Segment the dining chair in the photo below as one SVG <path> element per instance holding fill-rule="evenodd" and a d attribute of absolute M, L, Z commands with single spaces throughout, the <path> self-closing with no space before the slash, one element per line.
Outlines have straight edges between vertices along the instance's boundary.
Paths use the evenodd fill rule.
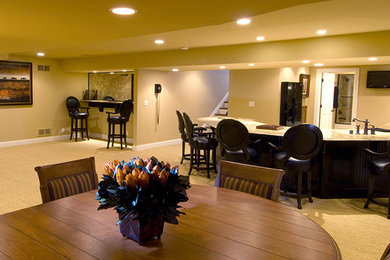
<path fill-rule="evenodd" d="M 108 116 L 107 115 L 108 128 L 107 149 L 109 149 L 110 139 L 112 147 L 114 144 L 114 139 L 119 137 L 120 141 L 121 149 L 123 149 L 123 138 L 125 143 L 125 147 L 127 147 L 127 140 L 126 125 L 129 120 L 130 116 L 130 115 L 133 111 L 133 101 L 129 99 L 122 103 L 119 109 L 119 112 L 106 112 Z M 119 125 L 120 130 L 119 134 L 115 134 L 115 125 Z"/>
<path fill-rule="evenodd" d="M 35 167 L 35 171 L 37 172 L 39 178 L 42 201 L 44 203 L 66 197 L 96 189 L 98 186 L 98 180 L 95 168 L 95 161 L 94 157 L 48 165 Z"/>
<path fill-rule="evenodd" d="M 367 159 L 366 164 L 369 170 L 368 183 L 368 194 L 366 202 L 363 208 L 368 208 L 369 203 L 374 203 L 380 205 L 386 205 L 381 202 L 374 199 L 375 193 L 375 185 L 378 184 L 378 178 L 384 176 L 389 175 L 389 180 L 388 197 L 389 199 L 387 205 L 388 209 L 388 213 L 387 218 L 390 219 L 390 142 L 388 142 L 386 147 L 388 151 L 380 153 L 375 152 L 367 148 L 363 148 L 363 151 L 367 153 Z"/>
<path fill-rule="evenodd" d="M 209 132 L 195 133 L 194 128 L 192 121 L 189 116 L 185 113 L 183 113 L 184 123 L 185 121 L 185 127 L 189 142 L 190 146 L 190 163 L 189 176 L 193 169 L 200 170 L 207 170 L 207 177 L 210 178 L 210 170 L 214 169 L 217 173 L 216 160 L 216 148 L 218 144 L 217 140 L 213 137 L 215 136 L 215 131 Z M 201 155 L 201 151 L 203 151 L 203 155 Z M 201 166 L 203 164 L 206 166 Z"/>
<path fill-rule="evenodd" d="M 216 136 L 220 146 L 221 146 L 221 154 L 225 160 L 234 161 L 244 163 L 249 163 L 256 164 L 258 161 L 258 154 L 257 152 L 258 146 L 261 140 L 259 139 L 251 142 L 250 137 L 248 130 L 245 125 L 238 121 L 233 119 L 222 119 L 218 124 L 216 130 Z"/>
<path fill-rule="evenodd" d="M 220 160 L 218 164 L 218 171 L 215 183 L 216 187 L 226 188 L 248 193 L 271 200 L 277 202 L 279 201 L 280 189 L 281 180 L 285 172 L 283 170 L 263 167 L 235 162 Z"/>
<path fill-rule="evenodd" d="M 297 202 L 297 208 L 302 209 L 301 203 L 303 175 L 306 174 L 307 184 L 307 194 L 308 200 L 311 204 L 313 201 L 311 195 L 311 169 L 314 163 L 313 159 L 321 151 L 323 140 L 323 136 L 321 130 L 314 125 L 308 124 L 301 124 L 292 127 L 285 132 L 282 142 L 282 146 L 278 147 L 271 143 L 267 143 L 270 147 L 272 161 L 275 168 L 283 169 L 287 172 L 284 178 L 284 188 L 286 195 L 291 195 L 287 193 L 287 185 L 286 176 L 291 175 L 295 172 L 297 175 L 297 188 L 296 192 Z"/>
<path fill-rule="evenodd" d="M 83 133 L 86 132 L 87 139 L 89 139 L 88 132 L 88 126 L 89 108 L 87 107 L 81 107 L 80 105 L 80 101 L 75 97 L 71 96 L 66 99 L 66 104 L 70 118 L 71 118 L 71 126 L 70 141 L 72 138 L 74 132 L 75 134 L 75 141 L 77 141 L 78 133 L 79 130 L 81 133 L 81 137 L 84 138 Z M 84 112 L 80 111 L 80 109 L 82 109 L 87 110 Z M 80 120 L 80 122 L 81 126 L 79 128 L 78 124 Z M 84 125 L 85 122 L 85 127 Z"/>

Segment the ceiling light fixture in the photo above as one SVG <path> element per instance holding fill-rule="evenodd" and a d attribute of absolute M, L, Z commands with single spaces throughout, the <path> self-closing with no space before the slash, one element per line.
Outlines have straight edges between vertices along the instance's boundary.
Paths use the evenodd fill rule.
<path fill-rule="evenodd" d="M 92 71 L 93 73 L 97 73 L 97 71 Z"/>
<path fill-rule="evenodd" d="M 225 67 L 227 66 L 223 66 L 223 65 L 218 68 L 223 69 L 227 68 Z"/>
<path fill-rule="evenodd" d="M 165 41 L 161 39 L 158 39 L 154 41 L 156 45 L 157 44 L 164 44 L 165 42 Z"/>
<path fill-rule="evenodd" d="M 323 66 L 325 64 L 321 63 L 318 63 L 314 64 L 314 66 L 319 67 L 319 66 Z"/>
<path fill-rule="evenodd" d="M 128 70 L 122 70 L 122 72 L 126 72 Z"/>
<path fill-rule="evenodd" d="M 238 19 L 236 22 L 237 24 L 242 25 L 247 25 L 251 23 L 251 19 L 249 18 L 240 18 L 242 19 Z"/>
<path fill-rule="evenodd" d="M 40 52 L 36 53 L 37 56 L 41 56 L 41 57 L 46 55 L 44 54 L 46 53 Z"/>
<path fill-rule="evenodd" d="M 256 39 L 258 41 L 262 41 L 266 38 L 263 36 L 257 36 Z"/>
<path fill-rule="evenodd" d="M 178 72 L 180 70 L 177 68 L 173 68 L 172 71 L 174 72 Z"/>
<path fill-rule="evenodd" d="M 305 64 L 310 63 L 310 61 L 308 60 L 302 60 L 301 62 Z"/>
<path fill-rule="evenodd" d="M 250 66 L 252 67 L 256 65 L 252 63 L 251 63 L 247 65 Z"/>
<path fill-rule="evenodd" d="M 316 32 L 318 35 L 323 35 L 327 33 L 327 30 L 323 29 L 321 29 Z"/>
<path fill-rule="evenodd" d="M 379 59 L 376 57 L 371 57 L 367 59 L 370 61 L 376 61 Z"/>
<path fill-rule="evenodd" d="M 131 15 L 136 13 L 138 11 L 136 10 L 131 8 L 123 7 L 119 7 L 117 8 L 111 8 L 110 11 L 115 14 L 120 15 Z"/>
<path fill-rule="evenodd" d="M 110 74 L 114 74 L 114 72 L 110 72 Z"/>
<path fill-rule="evenodd" d="M 181 47 L 181 50 L 188 50 L 190 48 L 188 47 L 185 46 Z"/>

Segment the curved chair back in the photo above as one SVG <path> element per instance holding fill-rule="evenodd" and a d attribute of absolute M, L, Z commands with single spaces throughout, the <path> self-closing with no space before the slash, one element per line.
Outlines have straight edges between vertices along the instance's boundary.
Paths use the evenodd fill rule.
<path fill-rule="evenodd" d="M 185 125 L 183 117 L 181 113 L 177 110 L 176 109 L 176 113 L 178 118 L 178 128 L 181 135 L 181 137 L 183 140 L 187 140 L 187 136 L 185 130 Z"/>
<path fill-rule="evenodd" d="M 323 136 L 320 129 L 314 125 L 308 124 L 301 124 L 290 128 L 284 135 L 282 143 L 284 151 L 290 156 L 300 160 L 305 160 L 310 159 L 316 156 L 321 149 L 323 140 Z"/>
<path fill-rule="evenodd" d="M 75 97 L 73 96 L 69 96 L 66 100 L 66 104 L 69 114 L 71 114 L 75 112 L 79 112 L 80 104 L 79 100 Z"/>
<path fill-rule="evenodd" d="M 133 111 L 133 101 L 129 99 L 125 101 L 121 104 L 119 111 L 120 115 L 128 120 L 130 116 L 130 115 Z"/>
<path fill-rule="evenodd" d="M 38 173 L 41 195 L 43 203 L 88 191 L 98 188 L 98 180 L 95 168 L 95 160 L 93 156 L 89 158 L 81 159 L 67 162 L 35 167 L 35 171 Z"/>
<path fill-rule="evenodd" d="M 103 100 L 108 101 L 115 101 L 115 99 L 113 97 L 109 96 L 105 96 L 103 99 Z"/>
<path fill-rule="evenodd" d="M 278 202 L 280 193 L 280 186 L 282 178 L 285 172 L 283 170 L 245 164 L 221 160 L 218 165 L 218 174 L 215 182 L 215 186 L 239 191 L 248 193 L 271 200 Z"/>
<path fill-rule="evenodd" d="M 186 133 L 188 138 L 190 141 L 193 140 L 193 125 L 192 121 L 188 115 L 184 112 L 183 115 L 185 126 L 186 131 L 184 132 Z"/>
<path fill-rule="evenodd" d="M 217 139 L 222 148 L 229 151 L 234 151 L 245 150 L 249 143 L 249 133 L 246 127 L 240 122 L 236 120 L 232 119 L 224 119 L 218 123 L 216 130 Z"/>

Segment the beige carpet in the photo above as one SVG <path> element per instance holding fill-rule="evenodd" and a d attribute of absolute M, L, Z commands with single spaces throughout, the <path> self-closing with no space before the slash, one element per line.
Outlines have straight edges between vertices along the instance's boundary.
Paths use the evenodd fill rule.
<path fill-rule="evenodd" d="M 106 142 L 95 140 L 77 142 L 65 140 L 59 141 L 4 148 L 0 148 L 0 163 L 2 167 L 0 174 L 0 214 L 39 204 L 41 203 L 38 178 L 34 170 L 35 166 L 61 162 L 92 156 L 96 157 L 96 170 L 101 174 L 104 163 L 116 159 L 127 161 L 136 155 L 144 158 L 154 155 L 160 160 L 168 161 L 173 165 L 178 165 L 180 161 L 181 145 L 175 145 L 137 152 L 130 149 L 121 150 L 117 147 L 105 149 Z M 303 208 L 300 212 L 307 216 L 320 225 L 330 233 L 339 246 L 342 253 L 343 259 L 360 259 L 364 260 L 379 259 L 386 246 L 390 241 L 390 221 L 386 217 L 386 208 L 381 206 L 373 205 L 367 210 L 362 207 L 364 203 L 364 199 L 333 199 L 325 200 L 315 199 L 313 204 L 307 203 L 303 204 Z M 195 172 L 191 176 L 190 183 L 213 185 L 215 178 L 214 173 L 209 180 L 204 172 Z M 295 199 L 282 198 L 280 202 L 295 209 Z M 187 174 L 189 161 L 185 161 L 180 167 L 180 174 Z"/>

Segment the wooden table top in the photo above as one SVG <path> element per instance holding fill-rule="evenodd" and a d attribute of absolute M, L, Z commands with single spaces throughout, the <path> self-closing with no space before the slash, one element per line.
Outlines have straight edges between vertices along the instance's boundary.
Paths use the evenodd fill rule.
<path fill-rule="evenodd" d="M 154 240 L 142 246 L 131 240 L 124 238 L 116 225 L 117 215 L 113 209 L 97 211 L 98 203 L 95 199 L 95 192 L 93 191 L 47 203 L 0 216 L 0 258 L 23 259 L 34 257 L 38 259 L 138 259 L 317 259 L 341 259 L 339 249 L 329 234 L 318 225 L 295 210 L 284 205 L 241 192 L 208 186 L 194 185 L 188 190 L 189 201 L 181 204 L 187 215 L 179 217 L 179 225 L 165 224 L 161 240 Z"/>

